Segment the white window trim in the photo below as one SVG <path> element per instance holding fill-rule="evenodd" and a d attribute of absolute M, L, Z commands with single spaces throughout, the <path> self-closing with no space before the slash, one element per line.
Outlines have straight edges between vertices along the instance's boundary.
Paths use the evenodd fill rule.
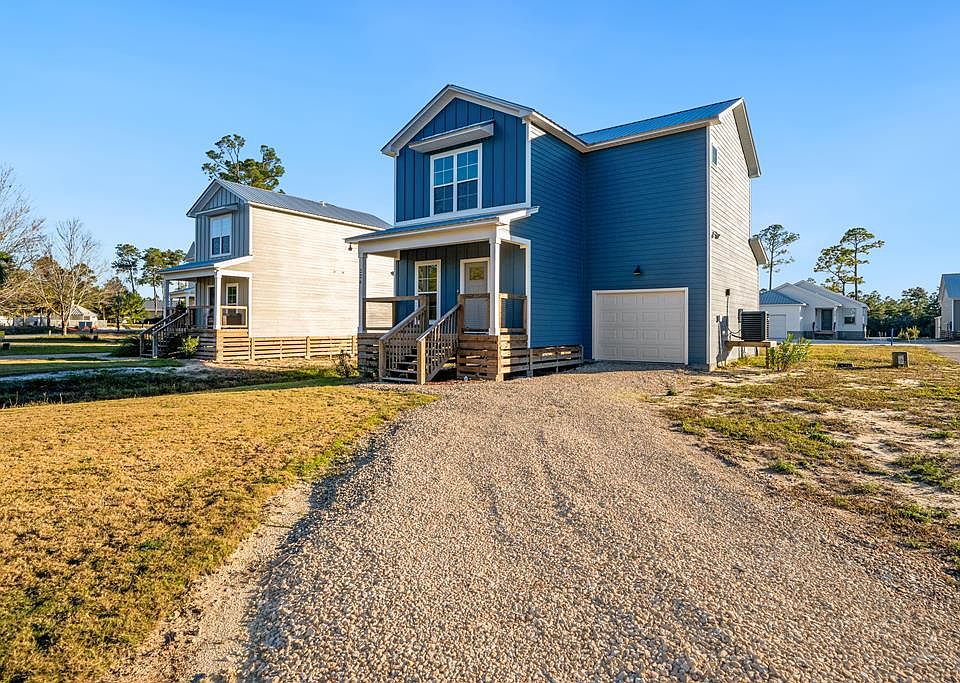
<path fill-rule="evenodd" d="M 483 262 L 487 264 L 488 293 L 489 292 L 490 278 L 489 266 L 490 262 L 489 256 L 485 257 L 462 259 L 460 261 L 459 293 L 464 293 L 465 281 L 464 273 L 465 269 L 464 266 L 470 264 Z"/>
<path fill-rule="evenodd" d="M 482 198 L 483 159 L 482 144 L 476 144 L 442 152 L 430 155 L 429 159 L 430 213 L 430 217 L 439 216 L 445 217 L 452 216 L 468 215 L 472 212 L 478 212 L 483 209 Z M 471 209 L 457 210 L 457 169 L 456 156 L 469 151 L 477 150 L 478 165 L 477 184 L 477 206 Z M 450 212 L 443 212 L 438 214 L 434 213 L 434 160 L 450 156 L 454 157 L 453 170 L 453 202 L 454 210 Z"/>
<path fill-rule="evenodd" d="M 210 252 L 211 258 L 216 257 L 229 256 L 232 254 L 234 225 L 234 212 L 225 212 L 227 213 L 218 214 L 210 216 L 208 220 L 208 225 L 210 244 Z M 214 237 L 213 230 L 213 221 L 220 218 L 228 218 L 230 222 L 230 226 L 228 234 L 230 238 L 230 251 L 221 251 L 215 254 L 213 251 L 213 241 Z"/>
<path fill-rule="evenodd" d="M 441 274 L 442 270 L 441 260 L 425 260 L 415 262 L 414 277 L 415 295 L 419 296 L 422 294 L 435 294 L 437 299 L 437 319 L 442 315 L 442 302 L 441 298 L 442 286 Z M 421 292 L 419 288 L 419 267 L 428 265 L 435 265 L 437 269 L 437 292 Z M 430 322 L 433 323 L 436 319 L 431 319 Z"/>
<path fill-rule="evenodd" d="M 710 148 L 710 159 L 709 159 L 711 167 L 716 168 L 719 166 L 719 158 L 720 150 L 718 146 L 711 141 Z"/>
<path fill-rule="evenodd" d="M 228 283 L 225 288 L 225 303 L 224 305 L 228 307 L 233 306 L 239 306 L 239 287 L 238 283 Z M 232 289 L 235 294 L 235 300 L 232 304 L 230 301 L 230 295 Z"/>

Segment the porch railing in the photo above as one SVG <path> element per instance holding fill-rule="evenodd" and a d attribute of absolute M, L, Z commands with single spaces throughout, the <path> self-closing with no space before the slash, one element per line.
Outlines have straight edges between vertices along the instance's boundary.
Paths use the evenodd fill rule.
<path fill-rule="evenodd" d="M 417 338 L 417 383 L 422 384 L 431 380 L 457 351 L 460 328 L 460 315 L 461 305 L 459 302 Z"/>
<path fill-rule="evenodd" d="M 501 333 L 512 334 L 524 333 L 526 326 L 526 317 L 527 295 L 504 293 L 498 293 L 498 313 Z M 486 293 L 460 294 L 459 300 L 464 312 L 464 321 L 462 331 L 469 333 L 489 333 L 489 303 L 490 295 Z M 478 305 L 483 311 L 482 315 L 478 313 Z"/>
<path fill-rule="evenodd" d="M 167 338 L 173 335 L 181 333 L 188 328 L 186 310 L 175 311 L 139 334 L 140 356 L 145 355 L 146 348 L 149 343 L 151 358 L 157 358 Z"/>
<path fill-rule="evenodd" d="M 424 300 L 425 297 L 410 295 L 404 296 L 366 297 L 363 302 L 363 317 L 360 323 L 361 332 L 369 332 L 390 331 L 394 326 L 393 321 L 397 319 L 397 308 L 399 304 Z M 388 312 L 370 316 L 369 304 L 390 304 Z"/>
<path fill-rule="evenodd" d="M 225 329 L 234 328 L 244 328 L 248 326 L 248 307 L 232 305 L 211 306 L 191 306 L 181 309 L 187 313 L 189 327 L 197 329 L 213 329 L 215 318 L 219 310 L 220 322 L 220 327 Z"/>

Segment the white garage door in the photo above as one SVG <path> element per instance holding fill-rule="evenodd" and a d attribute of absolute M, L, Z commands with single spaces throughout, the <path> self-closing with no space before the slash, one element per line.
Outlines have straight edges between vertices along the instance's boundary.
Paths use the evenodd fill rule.
<path fill-rule="evenodd" d="M 686 363 L 687 313 L 686 290 L 663 290 L 595 291 L 593 301 L 594 359 L 601 360 Z"/>
<path fill-rule="evenodd" d="M 775 314 L 773 315 L 769 315 L 769 335 L 772 340 L 785 340 L 787 335 L 787 316 L 784 314 Z"/>

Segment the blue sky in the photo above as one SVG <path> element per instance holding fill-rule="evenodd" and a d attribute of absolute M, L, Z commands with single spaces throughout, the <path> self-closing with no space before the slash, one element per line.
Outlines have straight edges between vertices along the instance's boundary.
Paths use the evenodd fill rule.
<path fill-rule="evenodd" d="M 818 252 L 854 224 L 867 226 L 888 243 L 866 270 L 867 288 L 895 295 L 908 286 L 935 287 L 940 273 L 960 271 L 958 194 L 960 143 L 954 120 L 960 105 L 960 3 L 621 3 L 314 3 L 68 3 L 35 1 L 0 5 L 0 61 L 5 67 L 0 123 L 0 163 L 12 165 L 38 211 L 51 221 L 80 216 L 109 252 L 116 243 L 186 248 L 193 230 L 184 213 L 205 186 L 204 153 L 224 133 L 245 135 L 252 153 L 262 142 L 275 147 L 288 170 L 281 185 L 287 192 L 391 217 L 392 165 L 378 149 L 445 83 L 452 82 L 534 107 L 574 131 L 590 130 L 738 96 L 745 96 L 764 173 L 753 185 L 753 230 L 777 221 L 802 235 L 793 251 L 796 259 L 776 280 L 808 278 Z"/>

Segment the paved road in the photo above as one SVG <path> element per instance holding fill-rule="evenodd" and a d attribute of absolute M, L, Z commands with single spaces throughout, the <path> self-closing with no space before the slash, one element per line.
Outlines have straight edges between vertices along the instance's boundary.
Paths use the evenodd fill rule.
<path fill-rule="evenodd" d="M 960 672 L 960 590 L 947 584 L 940 565 L 923 553 L 912 553 L 866 536 L 836 513 L 777 496 L 736 468 L 727 468 L 668 429 L 642 394 L 663 394 L 671 379 L 666 372 L 583 372 L 496 384 L 473 384 L 441 389 L 447 397 L 403 419 L 392 433 L 372 445 L 370 460 L 331 490 L 321 491 L 263 585 L 251 623 L 242 677 L 282 680 L 661 680 L 787 679 L 792 680 L 946 680 Z"/>
<path fill-rule="evenodd" d="M 925 347 L 937 353 L 960 363 L 960 344 L 931 344 Z"/>

